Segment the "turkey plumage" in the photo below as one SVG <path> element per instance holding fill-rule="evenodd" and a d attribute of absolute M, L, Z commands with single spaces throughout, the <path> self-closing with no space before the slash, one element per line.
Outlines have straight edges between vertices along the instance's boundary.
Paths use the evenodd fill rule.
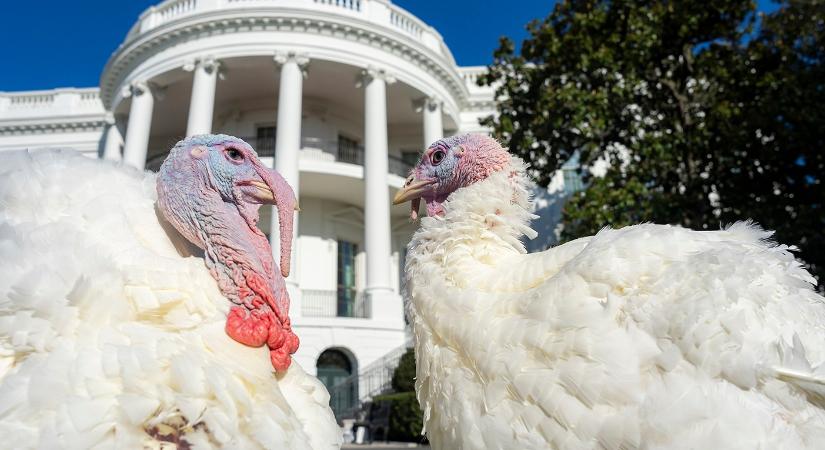
<path fill-rule="evenodd" d="M 645 224 L 603 231 L 538 253 L 526 254 L 520 238 L 534 236 L 525 164 L 487 136 L 468 135 L 442 139 L 428 148 L 394 202 L 413 201 L 413 218 L 422 198 L 430 217 L 424 217 L 408 248 L 405 272 L 408 309 L 414 330 L 417 365 L 416 387 L 428 438 L 436 449 L 726 448 L 822 448 L 825 438 L 825 301 L 811 289 L 814 280 L 794 258 L 789 247 L 772 243 L 769 233 L 746 221 L 719 231 L 694 231 L 675 226 Z"/>
<path fill-rule="evenodd" d="M 179 235 L 157 206 L 157 175 L 83 157 L 71 151 L 5 152 L 0 173 L 0 434 L 3 448 L 339 448 L 342 435 L 328 405 L 329 395 L 321 383 L 289 360 L 289 347 L 251 346 L 237 342 L 226 323 L 230 308 L 244 307 L 229 301 L 227 281 L 212 278 L 220 258 L 209 258 Z M 201 136 L 182 141 L 176 148 L 221 158 L 234 148 L 245 155 L 251 165 L 260 164 L 250 146 L 229 136 Z M 223 198 L 224 203 L 246 208 L 249 218 L 257 220 L 257 207 L 268 195 L 263 183 L 257 193 L 239 187 L 249 198 Z M 262 264 L 278 270 L 270 255 Z M 191 192 L 194 201 L 206 202 L 199 192 Z M 214 163 L 208 167 L 209 177 L 218 170 Z M 277 325 L 288 331 L 288 321 Z"/>

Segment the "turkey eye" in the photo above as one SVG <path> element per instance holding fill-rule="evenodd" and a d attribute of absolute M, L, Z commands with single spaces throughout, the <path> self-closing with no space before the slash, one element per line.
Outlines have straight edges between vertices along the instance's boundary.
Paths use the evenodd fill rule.
<path fill-rule="evenodd" d="M 433 165 L 438 165 L 445 158 L 446 154 L 444 151 L 440 150 L 434 152 L 431 156 L 431 160 Z"/>
<path fill-rule="evenodd" d="M 226 154 L 231 160 L 236 161 L 242 161 L 243 159 L 243 154 L 238 150 L 234 148 L 231 148 L 227 149 Z"/>

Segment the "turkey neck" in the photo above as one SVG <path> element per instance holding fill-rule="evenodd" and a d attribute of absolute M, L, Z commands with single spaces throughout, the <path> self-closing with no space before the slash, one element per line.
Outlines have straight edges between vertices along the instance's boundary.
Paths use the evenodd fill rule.
<path fill-rule="evenodd" d="M 243 344 L 255 347 L 268 345 L 271 363 L 277 372 L 285 371 L 291 363 L 291 354 L 297 351 L 299 340 L 292 330 L 288 314 L 289 300 L 283 277 L 276 273 L 277 269 L 267 237 L 257 228 L 258 209 L 246 210 L 247 217 L 243 216 L 233 204 L 221 202 L 222 208 L 210 215 L 204 215 L 210 225 L 202 237 L 205 244 L 206 264 L 224 295 L 236 305 L 229 309 L 225 330 L 231 338 Z"/>
<path fill-rule="evenodd" d="M 524 162 L 512 156 L 509 166 L 481 181 L 454 191 L 443 204 L 444 214 L 440 216 L 422 218 L 421 225 L 409 244 L 407 277 L 425 265 L 439 270 L 426 276 L 443 276 L 450 284 L 460 287 L 465 287 L 475 282 L 479 276 L 488 270 L 494 270 L 507 256 L 527 253 L 520 239 L 524 234 L 534 238 L 535 232 L 527 225 L 534 216 L 529 212 L 530 204 Z"/>
<path fill-rule="evenodd" d="M 276 311 L 280 317 L 285 317 L 288 310 L 289 302 L 284 279 L 276 274 L 279 269 L 272 256 L 272 251 L 268 239 L 255 225 L 257 217 L 250 223 L 239 215 L 235 205 L 222 202 L 220 211 L 210 213 L 207 217 L 210 224 L 208 231 L 201 229 L 207 266 L 216 280 L 223 295 L 233 303 L 249 310 L 257 309 L 255 297 L 262 295 L 256 291 L 265 290 L 264 296 L 274 299 L 275 303 L 267 305 Z M 264 281 L 264 285 L 249 286 L 255 284 L 257 280 Z"/>

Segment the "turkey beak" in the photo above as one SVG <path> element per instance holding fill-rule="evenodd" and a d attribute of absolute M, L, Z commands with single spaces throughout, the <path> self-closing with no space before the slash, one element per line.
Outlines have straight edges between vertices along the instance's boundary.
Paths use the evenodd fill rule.
<path fill-rule="evenodd" d="M 422 194 L 426 191 L 428 187 L 436 182 L 436 180 L 420 180 L 415 177 L 415 175 L 411 175 L 407 180 L 404 186 L 396 194 L 393 200 L 393 204 L 396 205 L 412 200 L 420 198 Z"/>
<path fill-rule="evenodd" d="M 264 204 L 274 204 L 275 195 L 271 188 L 265 183 L 261 181 L 253 180 L 248 182 L 249 185 L 253 186 L 257 189 L 254 194 L 254 198 Z"/>
<path fill-rule="evenodd" d="M 271 188 L 266 183 L 256 180 L 248 181 L 249 185 L 255 186 L 257 190 L 256 193 L 255 198 L 265 204 L 275 204 L 275 195 Z M 294 207 L 294 210 L 300 212 L 300 208 L 296 199 Z"/>

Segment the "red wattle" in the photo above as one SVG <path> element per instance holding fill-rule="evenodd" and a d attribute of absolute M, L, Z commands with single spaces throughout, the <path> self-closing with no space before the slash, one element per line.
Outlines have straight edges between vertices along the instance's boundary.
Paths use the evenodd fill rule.
<path fill-rule="evenodd" d="M 242 344 L 253 347 L 259 347 L 266 343 L 269 336 L 270 322 L 270 318 L 259 310 L 250 311 L 240 306 L 235 306 L 230 309 L 225 328 L 226 333 L 233 339 Z"/>
<path fill-rule="evenodd" d="M 288 316 L 279 314 L 278 304 L 288 304 L 288 300 L 280 302 L 276 301 L 269 287 L 262 277 L 253 271 L 244 271 L 243 275 L 250 292 L 254 297 L 243 305 L 232 307 L 228 315 L 225 330 L 231 338 L 245 345 L 259 347 L 266 344 L 270 350 L 270 360 L 275 370 L 281 372 L 287 370 L 291 362 L 291 354 L 295 353 L 299 345 L 298 337 L 293 333 Z"/>

